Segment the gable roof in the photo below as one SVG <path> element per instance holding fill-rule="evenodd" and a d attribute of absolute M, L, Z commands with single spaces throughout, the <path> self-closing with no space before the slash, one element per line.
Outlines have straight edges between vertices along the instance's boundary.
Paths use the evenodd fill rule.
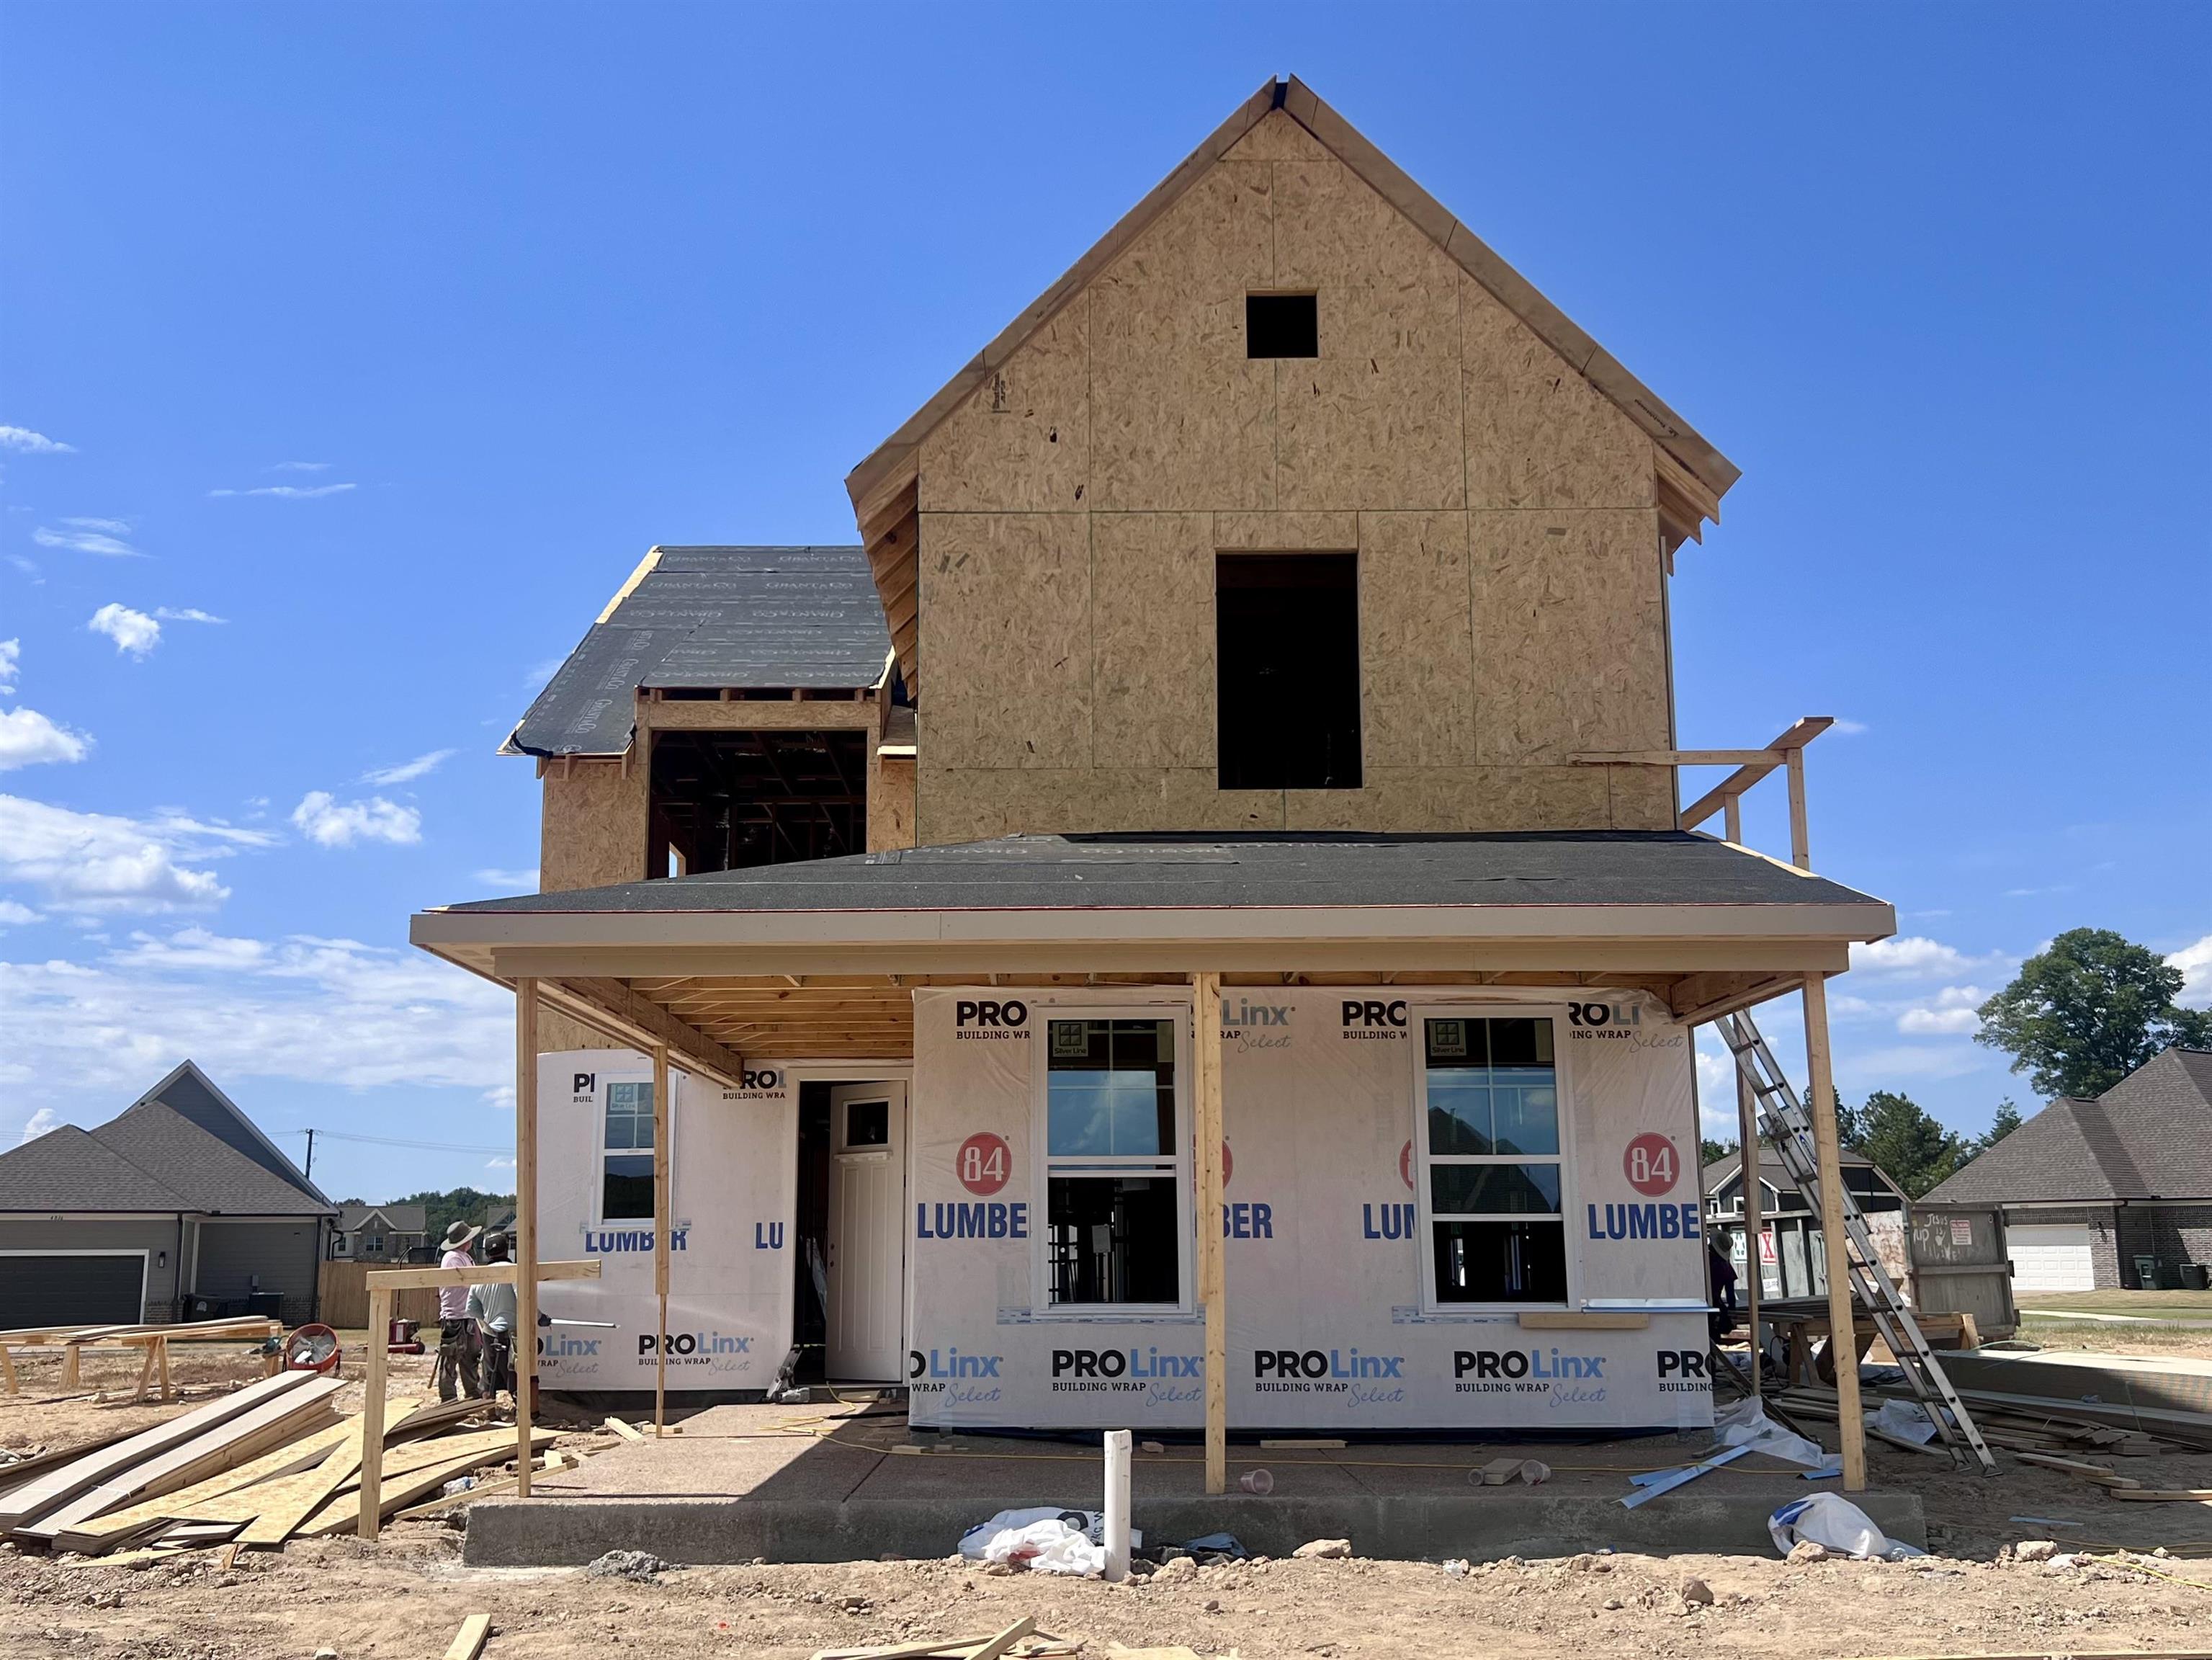
<path fill-rule="evenodd" d="M 2212 1200 L 2212 1051 L 2171 1047 L 2094 1100 L 2063 1098 L 2054 1101 L 1927 1195 L 1928 1201 L 1947 1203 L 2100 1202 L 2148 1198 Z"/>
<path fill-rule="evenodd" d="M 347 1203 L 340 1206 L 337 1230 L 348 1233 L 358 1232 L 374 1218 L 382 1218 L 387 1231 L 406 1233 L 427 1232 L 427 1208 L 421 1203 L 375 1205 Z"/>
<path fill-rule="evenodd" d="M 150 1102 L 159 1101 L 283 1181 L 294 1184 L 319 1201 L 327 1201 L 302 1172 L 189 1057 L 126 1110 L 126 1113 Z"/>
<path fill-rule="evenodd" d="M 915 556 L 912 539 L 897 534 L 911 509 L 921 446 L 932 432 L 1274 111 L 1280 110 L 1427 236 L 1443 252 L 1652 439 L 1662 455 L 1659 501 L 1671 548 L 1718 514 L 1718 501 L 1741 475 L 1738 467 L 1333 108 L 1296 77 L 1263 84 L 1060 277 L 847 476 L 846 487 L 884 599 L 898 629 L 896 601 L 911 585 L 906 568 Z M 902 637 L 899 655 L 910 683 L 916 678 L 908 643 Z"/>
<path fill-rule="evenodd" d="M 1703 1189 L 1709 1195 L 1736 1177 L 1741 1164 L 1741 1150 L 1734 1150 L 1702 1167 Z M 1795 1191 L 1795 1183 L 1774 1148 L 1762 1140 L 1758 1171 L 1764 1185 Z M 1839 1148 L 1839 1167 L 1875 1168 L 1887 1183 L 1891 1180 L 1865 1156 L 1847 1146 Z"/>
<path fill-rule="evenodd" d="M 891 641 L 865 552 L 858 546 L 655 546 L 538 696 L 500 752 L 549 756 L 621 755 L 630 747 L 636 691 L 642 688 L 860 690 L 880 684 L 887 672 Z"/>
<path fill-rule="evenodd" d="M 95 1212 L 172 1211 L 225 1214 L 313 1215 L 335 1208 L 189 1061 L 115 1118 L 89 1132 L 67 1125 L 0 1156 L 0 1211 Z"/>

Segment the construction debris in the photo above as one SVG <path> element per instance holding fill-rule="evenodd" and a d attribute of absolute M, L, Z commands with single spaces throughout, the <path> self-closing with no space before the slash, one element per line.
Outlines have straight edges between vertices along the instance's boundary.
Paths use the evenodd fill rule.
<path fill-rule="evenodd" d="M 143 1432 L 38 1459 L 36 1472 L 0 1491 L 0 1527 L 21 1545 L 101 1557 L 127 1547 L 173 1549 L 214 1545 L 278 1549 L 291 1537 L 355 1532 L 358 1523 L 365 1414 L 338 1420 L 332 1406 L 338 1380 L 307 1372 L 284 1371 Z M 518 1440 L 511 1426 L 484 1427 L 487 1405 L 477 1400 L 433 1404 L 388 1402 L 380 1429 L 384 1474 L 380 1514 L 388 1517 L 475 1471 L 513 1458 Z M 550 1445 L 553 1432 L 534 1432 L 532 1447 Z"/>
<path fill-rule="evenodd" d="M 605 1553 L 588 1564 L 585 1571 L 587 1578 L 618 1578 L 635 1581 L 651 1582 L 659 1573 L 669 1570 L 672 1565 L 654 1554 L 644 1551 L 618 1549 Z"/>
<path fill-rule="evenodd" d="M 1349 1558 L 1352 1554 L 1351 1542 L 1346 1539 L 1324 1539 L 1308 1541 L 1295 1548 L 1291 1554 L 1295 1558 L 1331 1560 Z"/>

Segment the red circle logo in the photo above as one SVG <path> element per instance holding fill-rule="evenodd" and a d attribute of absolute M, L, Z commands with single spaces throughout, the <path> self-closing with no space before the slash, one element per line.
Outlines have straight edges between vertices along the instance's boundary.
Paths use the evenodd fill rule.
<path fill-rule="evenodd" d="M 1005 1187 L 1011 1172 L 1011 1152 L 1006 1140 L 994 1133 L 977 1133 L 962 1143 L 956 1155 L 956 1173 L 963 1186 L 975 1195 L 989 1197 Z"/>
<path fill-rule="evenodd" d="M 1227 1186 L 1233 1174 L 1233 1158 L 1229 1143 L 1224 1139 L 1221 1146 L 1222 1180 L 1224 1188 Z"/>
<path fill-rule="evenodd" d="M 1409 1139 L 1401 1148 L 1400 1161 L 1400 1172 L 1402 1179 L 1408 1190 L 1414 1190 L 1415 1185 L 1413 1172 L 1413 1142 Z"/>
<path fill-rule="evenodd" d="M 1672 1140 L 1656 1133 L 1644 1133 L 1635 1137 L 1628 1145 L 1624 1156 L 1624 1171 L 1630 1185 L 1643 1195 L 1656 1197 L 1674 1188 L 1680 1173 L 1680 1158 Z"/>

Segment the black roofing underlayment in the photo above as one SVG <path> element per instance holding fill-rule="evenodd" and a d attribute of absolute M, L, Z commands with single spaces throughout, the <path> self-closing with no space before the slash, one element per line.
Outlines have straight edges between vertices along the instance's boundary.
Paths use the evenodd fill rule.
<path fill-rule="evenodd" d="M 853 547 L 682 547 L 661 549 L 659 561 L 603 623 L 595 624 L 533 703 L 512 737 L 515 749 L 545 756 L 621 754 L 630 742 L 638 688 L 855 690 L 878 684 L 891 647 L 888 629 L 864 550 Z"/>
<path fill-rule="evenodd" d="M 1882 905 L 1882 902 L 1822 878 L 1806 876 L 1705 836 L 1682 831 L 1585 831 L 1543 833 L 1389 836 L 1352 833 L 1018 836 L 972 843 L 894 851 L 465 903 L 449 908 L 457 913 L 597 914 L 744 911 L 1448 905 Z"/>

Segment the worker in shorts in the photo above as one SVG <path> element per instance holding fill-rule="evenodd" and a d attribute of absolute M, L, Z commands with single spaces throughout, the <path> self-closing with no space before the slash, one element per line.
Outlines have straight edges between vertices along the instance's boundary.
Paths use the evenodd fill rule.
<path fill-rule="evenodd" d="M 481 1378 L 484 1397 L 494 1400 L 503 1387 L 513 1397 L 515 1383 L 514 1346 L 516 1340 L 517 1296 L 515 1286 L 510 1281 L 477 1284 L 468 1289 L 465 1314 L 476 1326 L 483 1345 Z M 486 1264 L 508 1262 L 512 1258 L 507 1237 L 501 1232 L 486 1233 L 482 1243 Z"/>
<path fill-rule="evenodd" d="M 435 1372 L 441 1401 L 452 1401 L 459 1394 L 474 1400 L 483 1393 L 478 1377 L 480 1347 L 474 1322 L 466 1315 L 470 1285 L 465 1282 L 441 1286 L 438 1294 L 441 1336 Z M 464 1221 L 456 1221 L 442 1238 L 441 1268 L 473 1268 L 477 1263 L 470 1250 L 482 1231 Z"/>

